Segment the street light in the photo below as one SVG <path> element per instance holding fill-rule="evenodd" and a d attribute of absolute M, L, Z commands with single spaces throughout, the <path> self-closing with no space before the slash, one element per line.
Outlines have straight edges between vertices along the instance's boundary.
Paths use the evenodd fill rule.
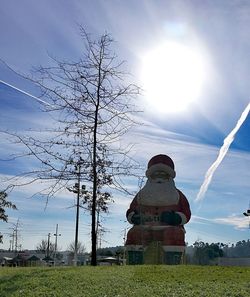
<path fill-rule="evenodd" d="M 74 266 L 77 266 L 77 257 L 78 239 L 79 220 L 79 215 L 80 199 L 80 195 L 86 194 L 87 193 L 85 185 L 80 186 L 81 176 L 81 165 L 83 164 L 83 160 L 80 158 L 75 167 L 76 168 L 77 176 L 77 183 L 71 188 L 67 188 L 69 191 L 74 193 L 77 194 L 76 215 L 76 219 L 75 236 L 74 255 Z"/>
<path fill-rule="evenodd" d="M 244 215 L 249 217 L 250 215 L 250 209 L 247 210 L 247 211 L 243 213 Z"/>
<path fill-rule="evenodd" d="M 249 202 L 249 207 L 246 211 L 246 212 L 243 213 L 243 215 L 248 217 L 249 219 L 249 230 L 250 228 L 250 204 Z"/>

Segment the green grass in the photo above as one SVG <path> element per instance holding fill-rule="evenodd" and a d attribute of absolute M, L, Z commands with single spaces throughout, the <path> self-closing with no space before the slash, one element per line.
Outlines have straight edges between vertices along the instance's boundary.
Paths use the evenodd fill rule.
<path fill-rule="evenodd" d="M 187 296 L 189 297 L 198 296 L 241 297 L 250 296 L 250 268 L 242 267 L 195 266 L 156 266 L 145 265 L 139 266 L 85 267 L 37 268 L 0 268 L 0 296 L 5 297 L 9 296 L 30 297 L 74 296 L 95 297 L 170 297 L 176 296 L 181 297 Z"/>

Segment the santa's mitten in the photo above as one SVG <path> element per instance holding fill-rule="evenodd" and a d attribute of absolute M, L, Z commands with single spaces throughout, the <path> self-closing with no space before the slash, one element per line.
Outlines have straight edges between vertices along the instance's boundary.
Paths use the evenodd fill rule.
<path fill-rule="evenodd" d="M 140 225 L 141 223 L 141 218 L 140 214 L 136 213 L 134 213 L 131 218 L 130 220 L 132 224 L 136 225 Z"/>
<path fill-rule="evenodd" d="M 161 214 L 161 222 L 163 222 L 169 225 L 171 225 L 175 226 L 181 224 L 182 221 L 181 216 L 177 213 L 173 211 L 166 211 Z"/>

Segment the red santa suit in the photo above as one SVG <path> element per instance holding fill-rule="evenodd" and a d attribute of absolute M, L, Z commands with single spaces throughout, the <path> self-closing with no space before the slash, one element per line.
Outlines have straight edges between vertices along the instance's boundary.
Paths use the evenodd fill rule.
<path fill-rule="evenodd" d="M 165 155 L 157 155 L 150 160 L 148 164 L 148 168 L 146 172 L 148 179 L 145 185 L 135 197 L 131 203 L 126 215 L 129 222 L 134 225 L 129 231 L 127 235 L 126 246 L 128 251 L 140 251 L 144 250 L 153 242 L 157 242 L 161 244 L 164 252 L 183 252 L 185 248 L 185 233 L 184 226 L 190 219 L 191 213 L 188 201 L 184 194 L 180 190 L 176 189 L 174 182 L 175 173 L 174 168 L 174 164 L 171 158 Z"/>

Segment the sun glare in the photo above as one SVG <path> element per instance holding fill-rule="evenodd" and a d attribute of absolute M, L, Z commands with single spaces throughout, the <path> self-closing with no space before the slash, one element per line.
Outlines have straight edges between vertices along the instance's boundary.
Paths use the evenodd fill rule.
<path fill-rule="evenodd" d="M 145 96 L 149 107 L 156 109 L 162 112 L 175 112 L 184 110 L 190 103 L 195 101 L 200 95 L 205 77 L 205 65 L 204 56 L 195 49 L 176 42 L 167 42 L 143 55 L 142 59 L 141 78 L 142 84 L 145 91 Z"/>

